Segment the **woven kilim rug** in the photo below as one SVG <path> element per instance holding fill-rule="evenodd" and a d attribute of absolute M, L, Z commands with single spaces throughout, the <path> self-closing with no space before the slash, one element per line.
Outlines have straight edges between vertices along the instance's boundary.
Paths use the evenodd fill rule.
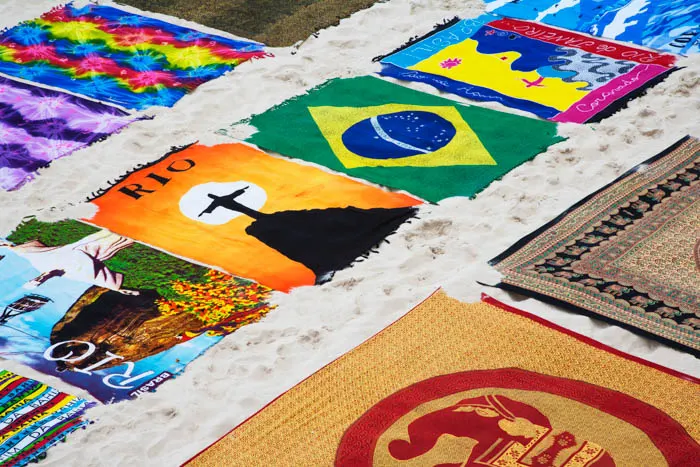
<path fill-rule="evenodd" d="M 429 201 L 436 202 L 451 196 L 473 196 L 496 179 L 560 141 L 555 124 L 473 106 L 462 105 L 457 102 L 410 89 L 373 77 L 364 77 L 331 80 L 301 96 L 289 100 L 247 121 L 258 130 L 247 140 L 261 147 L 281 154 L 326 166 L 336 171 L 392 188 L 404 190 Z M 294 122 L 294 132 L 279 131 L 290 121 Z"/>
<path fill-rule="evenodd" d="M 504 16 L 529 20 L 625 42 L 629 42 L 664 51 L 681 54 L 700 53 L 700 3 L 686 0 L 559 0 L 486 0 L 489 10 Z"/>
<path fill-rule="evenodd" d="M 184 257 L 221 268 L 233 274 L 254 280 L 273 289 L 286 292 L 297 286 L 312 285 L 330 280 L 335 271 L 348 267 L 369 253 L 415 214 L 420 201 L 405 194 L 394 193 L 309 166 L 270 156 L 259 150 L 240 143 L 213 146 L 191 145 L 174 151 L 148 166 L 139 168 L 94 198 L 92 202 L 99 210 L 87 221 Z"/>
<path fill-rule="evenodd" d="M 378 0 L 205 0 L 201 1 L 183 0 L 119 0 L 119 3 L 127 4 L 148 11 L 166 14 L 195 22 L 240 36 L 250 38 L 274 47 L 289 46 L 307 38 L 315 32 L 338 23 L 340 19 L 345 18 L 358 11 L 372 6 Z"/>
<path fill-rule="evenodd" d="M 700 456 L 700 428 L 694 408 L 700 403 L 699 380 L 639 360 L 487 297 L 483 303 L 463 304 L 438 292 L 394 324 L 290 390 L 190 461 L 190 466 L 246 465 L 363 466 L 500 466 L 587 467 L 687 465 Z"/>
<path fill-rule="evenodd" d="M 381 59 L 383 75 L 403 80 L 427 83 L 441 90 L 479 101 L 494 101 L 553 121 L 578 123 L 595 122 L 607 117 L 626 105 L 627 101 L 639 95 L 647 88 L 663 79 L 674 70 L 675 56 L 653 52 L 634 46 L 629 46 L 531 22 L 486 14 L 474 19 L 454 20 L 438 27 L 426 36 L 411 41 L 405 46 Z"/>
<path fill-rule="evenodd" d="M 77 150 L 104 139 L 136 119 L 125 112 L 114 107 L 92 101 L 63 92 L 42 88 L 6 78 L 0 76 L 0 189 L 13 190 L 34 178 L 37 170 L 48 165 L 54 160 L 68 155 Z"/>
<path fill-rule="evenodd" d="M 700 263 L 698 252 L 700 237 L 700 140 L 686 137 L 663 152 L 631 170 L 618 179 L 575 205 L 553 221 L 523 239 L 491 262 L 502 275 L 501 287 L 562 305 L 577 311 L 608 319 L 700 355 Z"/>
<path fill-rule="evenodd" d="M 46 455 L 46 451 L 54 445 L 62 441 L 73 431 L 86 426 L 89 422 L 80 418 L 92 404 L 86 401 L 64 393 L 31 379 L 25 378 L 5 370 L 0 370 L 0 466 L 23 466 L 41 459 Z"/>
<path fill-rule="evenodd" d="M 58 87 L 82 95 L 131 109 L 142 109 L 152 106 L 171 106 L 186 94 L 205 82 L 223 75 L 245 60 L 266 56 L 262 44 L 241 40 L 234 40 L 201 32 L 107 6 L 90 4 L 81 8 L 69 4 L 54 9 L 36 19 L 22 23 L 0 34 L 0 72 L 27 80 Z"/>

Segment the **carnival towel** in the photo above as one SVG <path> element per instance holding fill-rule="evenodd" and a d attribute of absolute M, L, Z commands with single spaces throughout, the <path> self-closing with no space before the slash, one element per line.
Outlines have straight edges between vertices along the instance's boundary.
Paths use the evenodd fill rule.
<path fill-rule="evenodd" d="M 587 0 L 513 0 L 486 0 L 488 10 L 503 16 L 535 21 L 593 35 L 641 45 L 659 50 L 680 54 L 700 53 L 700 3 L 686 0 L 617 0 L 613 1 Z"/>
<path fill-rule="evenodd" d="M 187 258 L 219 267 L 233 274 L 252 279 L 274 289 L 285 292 L 296 286 L 311 285 L 329 280 L 335 271 L 351 265 L 355 260 L 368 253 L 415 213 L 415 206 L 422 202 L 406 195 L 388 192 L 319 169 L 275 158 L 244 144 L 226 144 L 209 147 L 193 145 L 168 154 L 158 161 L 132 173 L 92 200 L 98 211 L 88 221 Z"/>
<path fill-rule="evenodd" d="M 669 54 L 661 54 L 542 25 L 537 23 L 500 17 L 486 14 L 475 19 L 455 20 L 439 27 L 429 34 L 382 58 L 381 74 L 403 80 L 425 82 L 441 90 L 479 101 L 495 101 L 510 107 L 530 112 L 542 118 L 560 122 L 582 123 L 599 121 L 623 107 L 627 101 L 665 77 L 674 70 L 675 57 Z"/>
<path fill-rule="evenodd" d="M 151 18 L 134 14 L 108 6 L 88 5 L 79 9 L 70 4 L 54 9 L 37 19 L 25 22 L 0 34 L 0 72 L 28 80 L 61 88 L 82 95 L 130 109 L 142 109 L 152 106 L 172 106 L 184 95 L 203 83 L 220 76 L 245 60 L 266 56 L 262 44 L 241 40 L 235 40 L 204 33 Z"/>
<path fill-rule="evenodd" d="M 348 17 L 355 12 L 372 6 L 378 0 L 276 0 L 272 3 L 268 0 L 202 0 L 198 1 L 186 0 L 119 0 L 119 2 L 145 10 L 161 13 L 196 22 L 240 36 L 253 39 L 274 47 L 291 46 L 300 41 L 306 39 L 315 32 L 333 25 L 337 25 L 340 19 Z"/>
<path fill-rule="evenodd" d="M 15 190 L 34 178 L 37 170 L 48 165 L 53 160 L 66 156 L 79 149 L 101 140 L 118 131 L 136 119 L 119 109 L 65 93 L 47 89 L 0 77 L 0 188 L 6 190 Z"/>
<path fill-rule="evenodd" d="M 686 137 L 663 152 L 634 168 L 615 181 L 581 201 L 549 223 L 521 240 L 491 262 L 502 275 L 501 287 L 562 305 L 570 309 L 612 321 L 684 349 L 700 356 L 700 261 L 697 254 L 700 235 L 700 140 Z"/>
<path fill-rule="evenodd" d="M 68 435 L 78 429 L 86 426 L 89 422 L 81 418 L 91 403 L 59 391 L 34 380 L 22 377 L 6 370 L 0 370 L 0 465 L 19 467 L 41 459 L 46 455 L 46 451 L 59 442 L 64 441 Z"/>
<path fill-rule="evenodd" d="M 242 465 L 339 466 L 546 466 L 550 467 L 687 466 L 700 457 L 700 429 L 694 409 L 700 402 L 699 380 L 639 360 L 524 312 L 505 306 L 487 297 L 483 303 L 463 304 L 439 292 L 377 335 L 285 393 L 187 464 L 193 466 Z"/>
<path fill-rule="evenodd" d="M 185 366 L 227 335 L 244 325 L 258 320 L 271 309 L 266 301 L 270 290 L 266 287 L 193 264 L 143 245 L 125 237 L 72 220 L 50 223 L 29 220 L 18 227 L 9 235 L 7 243 L 0 241 L 0 309 L 4 309 L 0 326 L 0 354 L 85 389 L 102 402 L 113 402 L 130 398 L 151 390 L 181 372 Z"/>
<path fill-rule="evenodd" d="M 405 190 L 426 200 L 436 202 L 451 196 L 472 196 L 515 167 L 530 159 L 562 139 L 556 136 L 556 124 L 466 105 L 410 89 L 373 77 L 360 77 L 348 79 L 336 79 L 246 121 L 258 130 L 248 141 L 288 157 L 301 159 L 391 188 Z M 286 122 L 294 121 L 294 131 L 283 131 Z"/>

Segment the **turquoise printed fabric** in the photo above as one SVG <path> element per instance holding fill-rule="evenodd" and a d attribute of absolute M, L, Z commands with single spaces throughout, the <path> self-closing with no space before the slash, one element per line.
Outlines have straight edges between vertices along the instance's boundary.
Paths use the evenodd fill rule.
<path fill-rule="evenodd" d="M 685 55 L 700 52 L 700 2 L 691 0 L 502 0 L 484 0 L 488 5 L 487 9 L 502 16 L 535 21 L 554 26 L 582 32 L 597 36 L 636 44 L 659 50 Z"/>

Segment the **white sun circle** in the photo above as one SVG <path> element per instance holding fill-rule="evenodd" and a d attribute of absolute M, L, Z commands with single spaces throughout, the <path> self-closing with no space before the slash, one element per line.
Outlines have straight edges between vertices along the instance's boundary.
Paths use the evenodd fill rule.
<path fill-rule="evenodd" d="M 245 189 L 244 193 L 235 198 L 236 201 L 254 210 L 258 210 L 263 207 L 267 199 L 266 193 L 260 186 L 244 181 L 220 183 L 214 182 L 201 184 L 193 187 L 180 199 L 179 206 L 181 213 L 187 217 L 198 222 L 213 225 L 223 225 L 242 215 L 241 213 L 221 206 L 217 207 L 211 212 L 205 212 L 215 200 L 209 195 L 220 197 L 230 195 L 238 190 Z"/>

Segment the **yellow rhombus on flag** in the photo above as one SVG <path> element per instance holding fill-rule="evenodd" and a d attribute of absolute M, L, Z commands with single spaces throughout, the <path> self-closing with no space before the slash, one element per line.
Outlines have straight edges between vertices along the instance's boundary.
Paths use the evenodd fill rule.
<path fill-rule="evenodd" d="M 430 167 L 472 165 L 498 165 L 491 156 L 472 129 L 464 120 L 456 108 L 448 106 L 428 106 L 397 104 L 387 104 L 378 106 L 362 107 L 308 107 L 309 112 L 338 159 L 348 169 L 360 167 Z M 448 144 L 434 151 L 413 147 L 383 131 L 376 121 L 376 117 L 410 111 L 434 114 L 452 124 L 456 132 Z M 376 138 L 380 138 L 385 142 L 404 148 L 408 147 L 424 153 L 406 157 L 392 158 L 378 158 L 364 157 L 348 149 L 343 141 L 343 134 L 356 124 L 372 118 L 372 124 L 377 132 Z"/>

